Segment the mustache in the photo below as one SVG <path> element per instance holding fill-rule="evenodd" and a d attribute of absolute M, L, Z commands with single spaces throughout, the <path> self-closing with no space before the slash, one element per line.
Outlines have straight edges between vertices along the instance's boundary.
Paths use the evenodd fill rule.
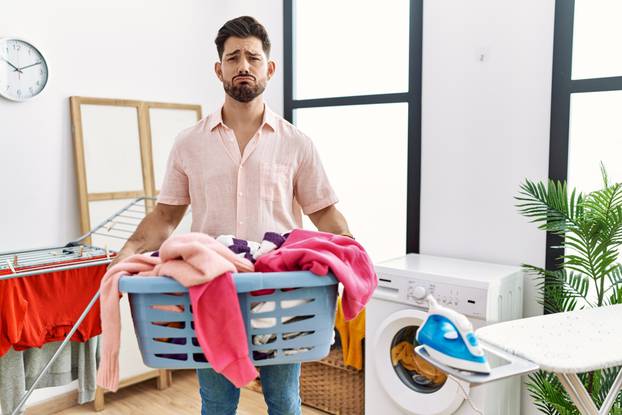
<path fill-rule="evenodd" d="M 249 74 L 241 74 L 236 76 L 231 80 L 234 81 L 238 78 L 252 78 L 253 80 L 257 80 L 256 79 L 253 75 Z"/>

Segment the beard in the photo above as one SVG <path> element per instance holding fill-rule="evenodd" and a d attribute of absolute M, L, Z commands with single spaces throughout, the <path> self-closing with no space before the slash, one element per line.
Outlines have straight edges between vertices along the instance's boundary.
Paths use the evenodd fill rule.
<path fill-rule="evenodd" d="M 223 84 L 225 92 L 233 99 L 239 102 L 246 103 L 251 101 L 263 93 L 266 87 L 266 83 L 257 82 L 254 84 L 244 83 L 240 83 L 236 85 L 233 84 L 233 81 L 224 81 Z"/>

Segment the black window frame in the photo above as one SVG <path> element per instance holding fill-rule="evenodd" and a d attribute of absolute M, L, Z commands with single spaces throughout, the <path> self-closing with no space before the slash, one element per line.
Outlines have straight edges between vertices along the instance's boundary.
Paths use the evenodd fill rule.
<path fill-rule="evenodd" d="M 301 108 L 325 107 L 374 104 L 403 103 L 408 103 L 408 143 L 407 166 L 407 203 L 406 234 L 406 253 L 418 253 L 420 249 L 420 209 L 421 169 L 421 88 L 422 54 L 423 0 L 410 0 L 409 15 L 409 69 L 408 92 L 400 93 L 378 94 L 355 96 L 348 96 L 293 100 L 293 25 L 294 21 L 293 8 L 293 0 L 283 0 L 284 24 L 284 118 L 293 123 L 293 110 Z"/>
<path fill-rule="evenodd" d="M 556 181 L 566 181 L 568 176 L 569 135 L 570 119 L 570 103 L 572 94 L 578 93 L 611 91 L 622 90 L 622 76 L 580 79 L 572 80 L 572 59 L 574 30 L 575 0 L 556 0 L 555 7 L 554 36 L 552 87 L 549 162 L 549 178 Z M 562 242 L 562 237 L 548 233 L 546 241 L 547 248 L 546 257 L 546 269 L 552 269 L 559 268 L 564 249 L 558 248 Z"/>

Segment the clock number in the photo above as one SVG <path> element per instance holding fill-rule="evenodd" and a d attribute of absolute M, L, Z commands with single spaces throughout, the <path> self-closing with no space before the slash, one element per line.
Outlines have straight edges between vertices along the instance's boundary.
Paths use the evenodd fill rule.
<path fill-rule="evenodd" d="M 34 93 L 33 88 L 34 87 L 29 87 L 29 91 L 32 95 Z"/>
<path fill-rule="evenodd" d="M 21 89 L 18 89 L 17 91 L 17 95 L 20 96 L 21 96 Z"/>

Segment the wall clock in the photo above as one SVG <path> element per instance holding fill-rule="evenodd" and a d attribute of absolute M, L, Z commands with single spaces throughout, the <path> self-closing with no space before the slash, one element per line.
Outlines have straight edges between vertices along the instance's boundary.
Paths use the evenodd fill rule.
<path fill-rule="evenodd" d="M 41 93 L 47 83 L 48 77 L 48 69 L 47 64 L 41 52 L 29 42 L 18 38 L 0 38 L 0 96 L 13 101 L 25 101 L 32 98 Z"/>

